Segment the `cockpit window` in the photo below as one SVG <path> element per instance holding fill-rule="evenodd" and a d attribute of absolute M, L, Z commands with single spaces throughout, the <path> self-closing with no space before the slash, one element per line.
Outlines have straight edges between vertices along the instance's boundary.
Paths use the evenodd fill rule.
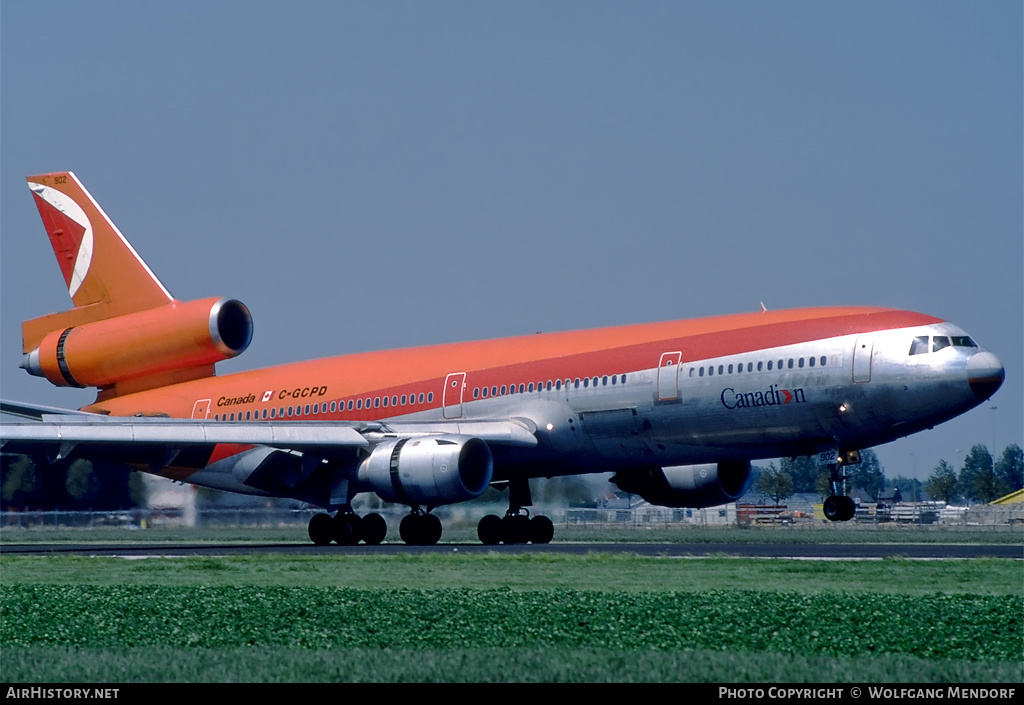
<path fill-rule="evenodd" d="M 925 354 L 929 352 L 929 336 L 918 336 L 913 340 L 909 354 L 914 355 Z"/>
<path fill-rule="evenodd" d="M 974 348 L 978 347 L 976 343 L 968 336 L 952 336 L 952 344 L 956 347 L 961 347 Z"/>
<path fill-rule="evenodd" d="M 950 339 L 946 336 L 933 336 L 933 352 L 936 352 L 942 349 L 950 346 Z"/>

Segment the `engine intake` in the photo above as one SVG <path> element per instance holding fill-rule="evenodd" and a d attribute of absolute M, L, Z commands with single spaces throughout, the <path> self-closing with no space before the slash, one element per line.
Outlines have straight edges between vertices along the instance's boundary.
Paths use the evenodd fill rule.
<path fill-rule="evenodd" d="M 700 508 L 719 505 L 734 501 L 743 495 L 749 484 L 751 472 L 750 461 L 728 461 L 715 464 L 708 464 L 632 470 L 619 472 L 610 479 L 623 491 L 636 494 L 652 504 L 671 507 Z"/>
<path fill-rule="evenodd" d="M 421 504 L 434 506 L 455 503 L 476 498 L 488 488 L 493 474 L 493 460 L 487 443 L 478 438 L 445 434 L 401 439 L 378 444 L 358 468 L 358 482 L 368 487 L 386 501 L 410 505 Z"/>
<path fill-rule="evenodd" d="M 44 337 L 38 348 L 26 354 L 21 366 L 33 375 L 44 377 L 57 386 L 90 387 L 109 387 L 124 381 L 212 364 L 239 355 L 249 346 L 253 332 L 252 319 L 247 307 L 239 301 L 211 298 L 189 302 L 176 301 L 164 306 L 114 317 L 52 332 Z"/>

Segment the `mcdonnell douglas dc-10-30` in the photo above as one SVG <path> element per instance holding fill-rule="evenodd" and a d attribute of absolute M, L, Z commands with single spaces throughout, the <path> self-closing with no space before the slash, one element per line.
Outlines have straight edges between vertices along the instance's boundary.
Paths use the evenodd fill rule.
<path fill-rule="evenodd" d="M 829 472 L 832 494 L 822 503 L 826 519 L 845 522 L 854 516 L 854 502 L 842 492 L 845 466 L 858 460 L 858 451 L 936 426 L 983 403 L 1001 386 L 1005 373 L 1000 361 L 955 324 L 921 313 L 880 308 L 838 307 L 775 311 L 354 354 L 216 377 L 215 363 L 241 354 L 253 338 L 250 311 L 237 300 L 214 298 L 183 302 L 173 298 L 72 172 L 27 178 L 75 307 L 23 323 L 23 369 L 58 386 L 98 388 L 96 401 L 77 411 L 4 401 L 2 411 L 32 420 L 2 426 L 2 451 L 54 461 L 81 458 L 116 462 L 170 479 L 230 492 L 293 498 L 325 509 L 309 520 L 309 536 L 315 544 L 381 543 L 389 529 L 381 514 L 357 515 L 352 500 L 365 491 L 410 508 L 398 531 L 408 544 L 435 544 L 443 532 L 434 508 L 475 499 L 491 485 L 509 490 L 506 516 L 487 515 L 477 525 L 484 544 L 550 542 L 554 533 L 550 518 L 531 514 L 530 478 L 609 472 L 616 486 L 663 506 L 700 508 L 733 502 L 746 491 L 755 459 L 811 455 Z"/>

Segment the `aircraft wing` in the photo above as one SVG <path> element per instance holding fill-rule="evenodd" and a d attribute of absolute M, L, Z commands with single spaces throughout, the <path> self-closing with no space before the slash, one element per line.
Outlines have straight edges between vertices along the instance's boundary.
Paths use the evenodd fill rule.
<path fill-rule="evenodd" d="M 63 415 L 86 416 L 93 416 L 92 414 L 76 410 L 4 400 L 0 400 L 0 413 L 23 418 L 39 421 L 46 415 Z"/>
<path fill-rule="evenodd" d="M 70 456 L 89 458 L 94 457 L 128 463 L 143 462 L 158 467 L 172 464 L 177 456 L 186 451 L 210 453 L 215 446 L 223 444 L 265 447 L 306 453 L 328 459 L 337 452 L 370 447 L 385 440 L 444 434 L 472 436 L 490 443 L 526 446 L 536 446 L 537 439 L 525 424 L 510 420 L 454 422 L 405 422 L 393 424 L 382 422 L 309 421 L 269 422 L 232 422 L 154 417 L 112 417 L 60 409 L 5 402 L 0 402 L 0 411 L 38 420 L 32 423 L 0 424 L 0 449 L 5 453 L 44 455 L 52 461 Z"/>

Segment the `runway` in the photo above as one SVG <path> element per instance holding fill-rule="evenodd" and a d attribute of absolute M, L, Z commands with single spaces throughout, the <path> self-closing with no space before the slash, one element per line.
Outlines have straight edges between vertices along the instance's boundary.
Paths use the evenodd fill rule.
<path fill-rule="evenodd" d="M 556 543 L 544 545 L 486 546 L 474 543 L 447 543 L 430 546 L 409 546 L 399 543 L 374 546 L 317 546 L 309 544 L 0 544 L 0 555 L 38 555 L 122 556 L 127 558 L 249 555 L 268 554 L 303 555 L 416 555 L 449 553 L 510 555 L 527 554 L 572 554 L 603 553 L 626 554 L 649 557 L 720 557 L 830 560 L 866 560 L 899 557 L 910 559 L 948 559 L 1003 558 L 1024 560 L 1024 545 L 908 544 L 788 544 L 726 543 L 690 544 L 648 543 Z"/>

